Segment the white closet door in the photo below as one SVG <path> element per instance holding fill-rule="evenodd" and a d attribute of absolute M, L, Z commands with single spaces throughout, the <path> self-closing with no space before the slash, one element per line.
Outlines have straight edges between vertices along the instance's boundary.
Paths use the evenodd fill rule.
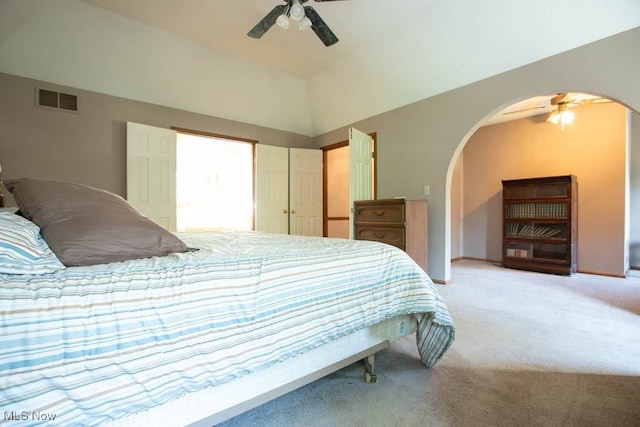
<path fill-rule="evenodd" d="M 373 138 L 370 136 L 354 128 L 350 128 L 349 133 L 349 152 L 350 158 L 349 163 L 350 185 L 350 196 L 349 232 L 350 238 L 353 238 L 354 219 L 353 202 L 357 200 L 371 200 L 373 196 L 372 150 L 373 146 Z"/>
<path fill-rule="evenodd" d="M 289 174 L 290 234 L 310 236 L 323 236 L 323 174 L 323 158 L 321 150 L 313 149 L 300 149 L 290 148 Z"/>
<path fill-rule="evenodd" d="M 142 213 L 170 231 L 176 231 L 176 146 L 177 132 L 169 129 L 155 127 L 127 121 L 127 200 Z"/>
<path fill-rule="evenodd" d="M 256 144 L 256 180 L 255 184 L 256 194 L 255 207 L 256 231 L 289 234 L 289 149 L 287 148 Z"/>

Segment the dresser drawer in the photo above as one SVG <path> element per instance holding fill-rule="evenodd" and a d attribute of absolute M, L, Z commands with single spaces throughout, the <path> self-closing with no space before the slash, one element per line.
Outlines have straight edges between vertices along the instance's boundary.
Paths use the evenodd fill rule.
<path fill-rule="evenodd" d="M 404 203 L 397 203 L 395 204 L 380 204 L 362 205 L 356 207 L 355 221 L 370 222 L 376 221 L 377 222 L 404 222 L 405 216 Z"/>
<path fill-rule="evenodd" d="M 360 226 L 356 225 L 355 230 L 355 239 L 360 240 L 376 241 L 389 244 L 397 247 L 403 250 L 405 249 L 405 232 L 404 228 L 381 227 L 367 226 Z"/>

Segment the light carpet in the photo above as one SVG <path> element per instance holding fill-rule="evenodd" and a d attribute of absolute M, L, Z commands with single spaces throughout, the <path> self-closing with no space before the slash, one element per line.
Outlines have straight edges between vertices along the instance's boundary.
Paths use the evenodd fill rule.
<path fill-rule="evenodd" d="M 433 369 L 426 369 L 420 362 L 413 335 L 400 339 L 376 357 L 377 383 L 368 385 L 362 380 L 363 366 L 355 364 L 223 423 L 220 427 L 249 426 L 552 426 L 640 426 L 640 277 L 629 277 L 625 279 L 583 274 L 560 276 L 507 269 L 492 264 L 466 260 L 452 264 L 452 283 L 439 289 L 453 317 L 456 327 L 456 341 Z"/>

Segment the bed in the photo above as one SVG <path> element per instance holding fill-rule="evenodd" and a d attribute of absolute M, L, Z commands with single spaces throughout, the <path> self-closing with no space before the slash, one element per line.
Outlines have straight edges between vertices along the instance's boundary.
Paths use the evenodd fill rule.
<path fill-rule="evenodd" d="M 0 249 L 16 257 L 0 262 L 0 311 L 2 331 L 0 338 L 0 425 L 29 425 L 46 419 L 49 425 L 194 425 L 211 426 L 359 360 L 366 361 L 368 380 L 375 380 L 373 355 L 399 337 L 413 333 L 424 366 L 431 367 L 442 357 L 454 339 L 454 324 L 432 281 L 402 250 L 376 242 L 280 235 L 254 232 L 169 233 L 162 229 L 154 240 L 164 246 L 159 254 L 118 260 L 122 248 L 110 248 L 103 263 L 96 255 L 105 244 L 90 233 L 102 225 L 101 215 L 107 212 L 105 240 L 118 234 L 113 218 L 113 203 L 135 217 L 135 232 L 125 223 L 124 234 L 109 244 L 130 246 L 143 218 L 117 195 L 77 184 L 28 179 L 6 183 L 21 211 L 0 209 Z M 36 266 L 16 267 L 16 262 L 33 263 L 33 255 L 21 260 L 22 251 L 11 252 L 11 243 L 38 254 Z M 17 242 L 6 233 L 28 230 L 30 243 Z M 85 233 L 68 239 L 69 229 L 60 242 L 60 224 Z M 88 207 L 90 219 L 85 225 L 77 214 Z"/>

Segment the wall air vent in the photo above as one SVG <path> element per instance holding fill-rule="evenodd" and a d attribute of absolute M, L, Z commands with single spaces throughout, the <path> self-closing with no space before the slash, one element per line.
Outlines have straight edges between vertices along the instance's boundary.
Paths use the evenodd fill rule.
<path fill-rule="evenodd" d="M 36 88 L 36 106 L 47 108 L 73 112 L 78 112 L 78 100 L 76 95 L 57 92 L 40 88 Z"/>

